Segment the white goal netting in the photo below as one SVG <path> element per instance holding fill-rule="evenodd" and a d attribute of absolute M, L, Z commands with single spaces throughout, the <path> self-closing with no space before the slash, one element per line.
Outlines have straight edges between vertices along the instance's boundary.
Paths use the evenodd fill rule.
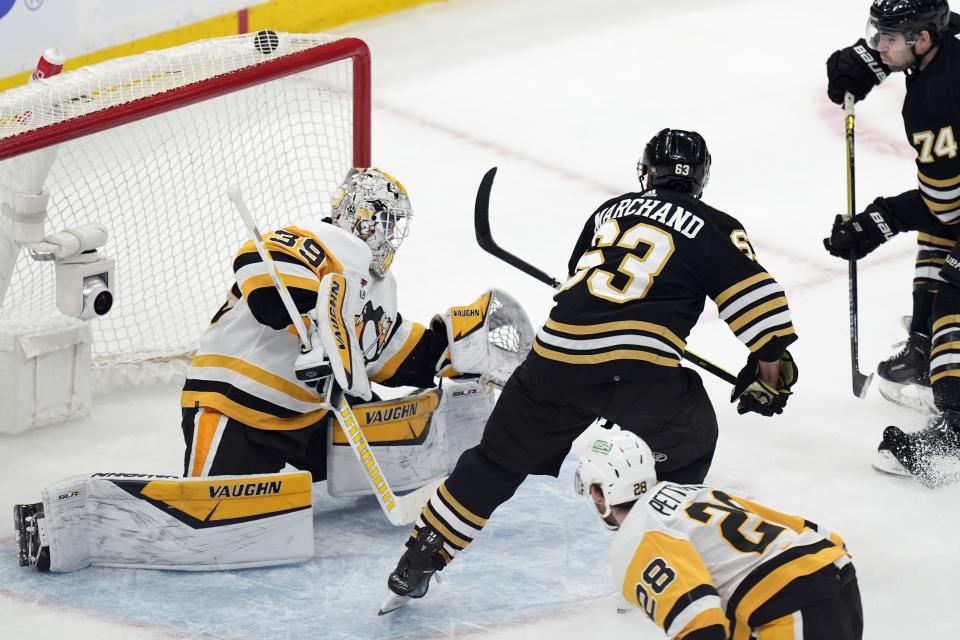
<path fill-rule="evenodd" d="M 329 212 L 329 196 L 357 160 L 357 137 L 369 144 L 369 119 L 358 123 L 353 106 L 363 78 L 355 78 L 353 60 L 333 36 L 279 34 L 279 47 L 270 53 L 258 51 L 253 35 L 214 39 L 94 65 L 0 94 L 0 157 L 10 156 L 10 149 L 36 148 L 69 137 L 78 124 L 92 123 L 103 130 L 59 143 L 53 168 L 45 184 L 50 193 L 46 234 L 96 221 L 106 226 L 110 235 L 103 252 L 116 260 L 114 309 L 105 317 L 93 320 L 93 354 L 95 366 L 169 358 L 189 353 L 210 317 L 223 303 L 232 281 L 231 260 L 247 234 L 227 195 L 228 184 L 239 184 L 261 230 L 289 223 L 312 225 Z M 0 326 L 34 325 L 56 315 L 54 270 L 50 262 L 37 262 L 24 249 L 18 257 L 0 313 Z M 10 178 L 11 160 L 0 161 L 0 190 Z M 128 121 L 147 111 L 156 112 L 143 119 Z"/>

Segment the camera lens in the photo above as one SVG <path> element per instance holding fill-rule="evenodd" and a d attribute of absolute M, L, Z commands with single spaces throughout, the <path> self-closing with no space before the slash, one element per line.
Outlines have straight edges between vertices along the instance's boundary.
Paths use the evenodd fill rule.
<path fill-rule="evenodd" d="M 98 316 L 106 315 L 112 307 L 113 301 L 113 295 L 108 289 L 97 294 L 93 305 L 94 311 Z"/>
<path fill-rule="evenodd" d="M 92 317 L 87 310 L 92 308 L 93 313 L 97 316 L 102 316 L 107 314 L 111 310 L 113 302 L 113 295 L 103 278 L 98 276 L 93 276 L 84 278 L 82 291 L 84 304 L 84 317 Z"/>

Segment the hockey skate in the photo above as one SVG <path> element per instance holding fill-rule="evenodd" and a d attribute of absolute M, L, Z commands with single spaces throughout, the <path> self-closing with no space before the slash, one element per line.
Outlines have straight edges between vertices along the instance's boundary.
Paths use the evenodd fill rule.
<path fill-rule="evenodd" d="M 22 566 L 33 566 L 39 571 L 44 572 L 49 571 L 50 563 L 49 548 L 46 541 L 46 532 L 43 521 L 44 515 L 42 502 L 33 504 L 14 505 L 14 522 L 16 537 L 18 564 Z"/>
<path fill-rule="evenodd" d="M 879 380 L 878 389 L 882 397 L 895 404 L 924 413 L 936 412 L 929 376 L 929 363 L 930 339 L 927 335 L 917 332 L 911 332 L 907 340 L 898 346 L 902 347 L 900 351 L 878 365 L 877 370 Z"/>
<path fill-rule="evenodd" d="M 932 420 L 924 430 L 908 434 L 896 426 L 890 426 L 885 429 L 882 441 L 878 448 L 878 457 L 873 465 L 877 470 L 890 475 L 915 478 L 928 487 L 939 487 L 960 479 L 960 411 L 948 410 Z"/>
<path fill-rule="evenodd" d="M 406 550 L 395 569 L 388 578 L 388 587 L 391 592 L 381 606 L 378 615 L 389 613 L 407 604 L 410 599 L 421 598 L 426 594 L 429 587 L 430 580 L 439 568 L 436 564 L 442 564 L 437 554 L 444 542 L 437 532 L 428 526 L 420 530 L 419 536 Z"/>

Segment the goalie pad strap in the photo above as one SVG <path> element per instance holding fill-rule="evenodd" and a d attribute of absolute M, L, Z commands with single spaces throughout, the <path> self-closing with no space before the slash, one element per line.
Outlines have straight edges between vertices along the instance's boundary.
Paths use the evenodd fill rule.
<path fill-rule="evenodd" d="M 311 476 L 306 472 L 199 478 L 145 475 L 99 474 L 67 478 L 43 490 L 44 513 L 50 549 L 51 571 L 65 572 L 91 566 L 193 570 L 209 570 L 278 565 L 307 560 L 313 556 L 313 534 Z"/>

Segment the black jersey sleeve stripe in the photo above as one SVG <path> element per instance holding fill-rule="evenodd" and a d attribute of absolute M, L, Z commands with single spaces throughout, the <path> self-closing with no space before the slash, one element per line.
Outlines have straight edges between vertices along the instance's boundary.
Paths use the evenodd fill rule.
<path fill-rule="evenodd" d="M 748 620 L 753 611 L 741 610 L 741 606 L 754 589 L 762 587 L 767 579 L 781 571 L 788 571 L 794 579 L 813 572 L 827 565 L 834 560 L 821 562 L 816 557 L 820 552 L 833 548 L 842 553 L 841 549 L 828 540 L 824 539 L 808 545 L 792 547 L 778 554 L 755 569 L 745 578 L 739 584 L 727 601 L 726 614 L 734 627 L 743 620 Z M 795 567 L 790 564 L 795 561 L 808 556 L 811 560 L 809 566 Z M 735 630 L 731 629 L 732 636 Z"/>
<path fill-rule="evenodd" d="M 245 392 L 236 387 L 224 382 L 189 378 L 184 383 L 184 391 L 191 391 L 221 395 L 254 411 L 280 418 L 293 418 L 301 416 L 300 412 L 286 408 Z"/>
<path fill-rule="evenodd" d="M 925 233 L 918 233 L 917 238 L 918 244 L 922 248 L 950 251 L 953 247 L 957 240 Z"/>
<path fill-rule="evenodd" d="M 668 631 L 678 616 L 692 604 L 703 597 L 719 595 L 714 586 L 707 584 L 700 584 L 677 598 L 669 612 L 664 619 L 663 628 Z"/>
<path fill-rule="evenodd" d="M 719 624 L 715 624 L 698 629 L 682 637 L 682 640 L 727 640 L 728 636 L 725 627 Z"/>

